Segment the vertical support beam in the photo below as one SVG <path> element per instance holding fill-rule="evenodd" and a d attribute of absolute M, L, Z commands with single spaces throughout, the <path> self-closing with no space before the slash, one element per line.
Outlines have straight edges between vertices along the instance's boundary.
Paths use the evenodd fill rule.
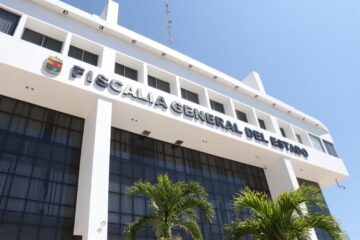
<path fill-rule="evenodd" d="M 105 72 L 109 72 L 113 73 L 114 71 L 115 64 L 116 52 L 112 49 L 105 46 L 104 45 L 101 57 L 101 62 L 99 65 L 104 71 Z"/>
<path fill-rule="evenodd" d="M 281 136 L 281 131 L 280 133 L 279 125 L 276 119 L 274 119 L 276 118 L 270 115 L 269 117 L 270 121 L 270 125 L 272 126 L 269 126 L 269 130 L 273 131 L 276 134 Z"/>
<path fill-rule="evenodd" d="M 15 31 L 14 33 L 14 37 L 20 39 L 22 36 L 25 26 L 28 16 L 26 15 L 22 15 L 19 21 Z"/>
<path fill-rule="evenodd" d="M 290 161 L 290 160 L 284 158 L 273 162 L 271 165 L 267 166 L 265 173 L 269 187 L 272 198 L 274 199 L 281 193 L 285 191 L 291 191 L 296 190 L 299 186 L 294 170 Z"/>
<path fill-rule="evenodd" d="M 148 67 L 147 63 L 143 62 L 142 61 L 142 65 L 141 68 L 139 72 L 139 77 L 138 81 L 144 84 L 144 85 L 148 85 Z"/>
<path fill-rule="evenodd" d="M 210 105 L 210 100 L 208 90 L 207 88 L 204 88 L 205 103 L 206 105 L 205 106 L 209 108 L 211 108 Z"/>
<path fill-rule="evenodd" d="M 68 32 L 66 36 L 65 42 L 63 43 L 62 52 L 64 55 L 68 55 L 69 50 L 71 43 L 71 41 L 73 34 Z"/>
<path fill-rule="evenodd" d="M 290 133 L 288 137 L 289 138 L 297 142 L 297 138 L 296 138 L 294 129 L 292 125 L 290 123 L 289 128 L 289 133 Z"/>
<path fill-rule="evenodd" d="M 99 97 L 86 117 L 85 124 L 80 164 L 79 178 L 75 218 L 74 235 L 83 235 L 83 240 L 107 240 L 108 204 L 109 168 L 110 145 L 111 133 L 112 103 Z"/>
<path fill-rule="evenodd" d="M 180 77 L 176 75 L 175 78 L 175 85 L 173 89 L 172 88 L 173 92 L 172 93 L 177 96 L 181 98 L 181 92 L 180 81 Z"/>
<path fill-rule="evenodd" d="M 269 165 L 265 171 L 265 173 L 272 199 L 276 199 L 279 194 L 286 191 L 290 192 L 299 188 L 299 185 L 293 168 L 289 159 L 283 158 L 276 161 Z M 315 232 L 312 228 L 311 233 L 311 240 L 318 240 Z"/>
<path fill-rule="evenodd" d="M 228 108 L 229 112 L 229 115 L 234 118 L 237 118 L 236 113 L 236 111 L 233 100 L 234 99 L 228 98 L 229 104 L 229 110 Z"/>
<path fill-rule="evenodd" d="M 251 111 L 249 116 L 248 119 L 249 123 L 252 124 L 257 127 L 260 127 L 259 124 L 257 115 L 255 110 L 252 106 L 251 108 Z"/>

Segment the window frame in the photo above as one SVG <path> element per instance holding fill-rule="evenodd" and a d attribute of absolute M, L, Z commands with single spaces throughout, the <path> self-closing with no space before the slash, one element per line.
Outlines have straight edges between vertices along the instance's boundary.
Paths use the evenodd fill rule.
<path fill-rule="evenodd" d="M 159 90 L 170 94 L 171 92 L 170 83 L 155 77 L 151 75 L 148 75 L 148 86 L 152 87 Z M 165 87 L 166 85 L 166 89 L 164 89 L 160 87 L 159 88 L 159 82 L 160 84 L 164 84 Z M 154 80 L 154 84 L 153 86 L 153 82 Z M 151 78 L 151 82 L 150 80 Z"/>
<path fill-rule="evenodd" d="M 56 39 L 48 36 L 39 32 L 33 30 L 29 28 L 24 28 L 24 30 L 21 39 L 23 40 L 39 46 L 55 52 L 61 53 L 63 46 L 64 43 L 63 42 Z M 41 43 L 39 44 L 36 42 L 30 40 L 32 39 L 28 39 L 24 38 L 27 33 L 31 34 L 35 34 L 39 35 L 40 38 L 41 36 Z M 50 39 L 53 43 L 60 44 L 60 48 L 58 50 L 56 49 L 50 48 L 46 45 Z"/>
<path fill-rule="evenodd" d="M 247 114 L 244 112 L 239 110 L 235 110 L 237 119 L 244 122 L 248 123 Z"/>
<path fill-rule="evenodd" d="M 9 9 L 2 8 L 0 5 L 0 19 L 2 11 L 4 13 L 9 17 L 10 16 L 15 18 L 10 20 L 15 20 L 16 17 L 16 23 L 12 26 L 6 31 L 0 31 L 0 33 L 3 33 L 12 36 L 14 36 L 15 33 L 19 23 L 22 16 L 18 14 L 8 10 Z M 3 19 L 5 19 L 5 18 L 1 18 Z"/>
<path fill-rule="evenodd" d="M 259 118 L 258 119 L 259 127 L 264 130 L 267 130 L 265 121 L 263 119 Z"/>
<path fill-rule="evenodd" d="M 181 97 L 186 100 L 190 101 L 197 104 L 200 104 L 199 99 L 199 95 L 196 93 L 188 90 L 184 88 L 181 88 Z M 195 95 L 192 97 L 196 97 L 195 100 L 190 97 L 189 98 L 189 94 L 191 95 Z"/>
<path fill-rule="evenodd" d="M 92 65 L 94 66 L 98 66 L 99 62 L 99 55 L 93 53 L 85 50 L 81 48 L 77 47 L 73 45 L 70 45 L 68 52 L 68 56 L 75 59 L 79 60 Z M 87 54 L 89 56 L 96 57 L 96 64 L 89 61 L 85 61 L 85 54 Z M 81 58 L 78 58 L 73 55 L 70 55 L 70 52 L 73 50 L 81 51 Z"/>
<path fill-rule="evenodd" d="M 320 138 L 316 136 L 309 133 L 309 136 L 313 147 L 318 150 L 324 152 L 326 152 L 322 142 Z M 319 144 L 321 148 L 318 147 L 318 145 L 314 144 L 314 142 L 316 139 Z"/>
<path fill-rule="evenodd" d="M 338 155 L 335 148 L 334 144 L 328 141 L 324 140 L 322 140 L 324 144 L 326 150 L 328 154 L 333 156 L 338 157 Z"/>
<path fill-rule="evenodd" d="M 219 112 L 223 114 L 225 114 L 225 108 L 224 104 L 221 103 L 214 100 L 210 99 L 210 106 L 212 110 Z M 216 108 L 219 107 L 220 107 L 220 109 Z"/>
<path fill-rule="evenodd" d="M 127 78 L 132 79 L 130 80 L 138 81 L 138 71 L 135 69 L 129 67 L 120 63 L 116 62 L 115 61 L 114 73 Z M 117 72 L 117 68 L 120 67 L 121 67 L 123 71 L 123 73 L 119 72 Z M 127 72 L 132 72 L 132 74 L 128 75 Z M 131 75 L 134 74 L 135 76 L 136 77 L 129 76 Z"/>

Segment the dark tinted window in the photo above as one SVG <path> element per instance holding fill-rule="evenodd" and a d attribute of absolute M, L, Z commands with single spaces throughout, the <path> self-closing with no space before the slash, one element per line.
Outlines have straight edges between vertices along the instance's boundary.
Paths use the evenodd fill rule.
<path fill-rule="evenodd" d="M 260 128 L 264 129 L 265 130 L 266 130 L 266 126 L 264 120 L 260 119 L 258 119 L 258 121 Z"/>
<path fill-rule="evenodd" d="M 188 90 L 187 90 L 183 88 L 181 88 L 181 92 L 182 98 L 198 104 L 199 104 L 199 99 L 197 94 Z"/>
<path fill-rule="evenodd" d="M 21 17 L 17 15 L 0 8 L 0 31 L 9 35 L 13 35 L 18 24 L 20 18 Z"/>
<path fill-rule="evenodd" d="M 62 47 L 62 42 L 54 39 L 42 34 L 26 28 L 24 31 L 22 38 L 22 39 L 35 44 L 46 48 L 57 52 L 60 52 Z"/>
<path fill-rule="evenodd" d="M 302 144 L 303 143 L 302 140 L 301 136 L 299 134 L 295 134 L 298 142 Z"/>
<path fill-rule="evenodd" d="M 324 140 L 323 141 L 323 142 L 325 146 L 328 153 L 333 156 L 338 157 L 337 153 L 333 144 Z"/>
<path fill-rule="evenodd" d="M 280 127 L 280 131 L 282 136 L 286 138 L 286 134 L 284 128 Z"/>
<path fill-rule="evenodd" d="M 238 119 L 244 122 L 248 122 L 246 113 L 242 112 L 243 111 L 236 110 L 236 114 L 237 118 Z"/>
<path fill-rule="evenodd" d="M 3 239 L 12 240 L 28 239 L 35 240 L 51 239 L 72 240 L 78 239 L 73 234 L 77 187 L 83 128 L 83 119 L 6 97 L 0 95 L 0 229 L 0 233 L 8 235 Z"/>
<path fill-rule="evenodd" d="M 137 71 L 133 69 L 118 63 L 115 63 L 115 73 L 120 75 L 131 79 L 137 81 L 138 76 Z"/>
<path fill-rule="evenodd" d="M 68 56 L 72 57 L 76 59 L 80 60 L 93 65 L 97 66 L 98 62 L 98 55 L 91 53 L 82 49 L 78 48 L 74 46 L 70 46 Z"/>
<path fill-rule="evenodd" d="M 213 100 L 210 100 L 211 109 L 213 109 L 214 110 L 225 114 L 224 105 L 220 103 Z"/>
<path fill-rule="evenodd" d="M 200 215 L 199 223 L 205 240 L 217 240 L 224 239 L 225 234 L 223 226 L 233 220 L 232 200 L 234 195 L 246 186 L 259 191 L 269 193 L 266 177 L 263 169 L 190 149 L 178 146 L 165 142 L 131 133 L 123 130 L 112 128 L 111 137 L 110 172 L 108 212 L 108 239 L 123 239 L 123 231 L 125 226 L 137 217 L 149 212 L 149 201 L 142 196 L 131 199 L 126 194 L 128 187 L 140 179 L 154 183 L 158 174 L 167 173 L 172 181 L 196 181 L 204 186 L 215 209 L 215 215 L 211 224 L 204 220 L 204 216 Z M 156 239 L 152 229 L 144 227 L 140 230 L 135 239 L 148 240 Z M 175 231 L 174 234 L 181 236 L 181 240 L 189 240 L 194 239 L 182 232 Z M 247 211 L 243 211 L 239 214 L 242 218 L 248 216 Z M 250 240 L 248 238 L 241 239 Z"/>
<path fill-rule="evenodd" d="M 170 93 L 170 85 L 169 83 L 162 80 L 156 78 L 149 75 L 148 78 L 148 85 L 152 87 L 163 91 L 166 92 Z"/>

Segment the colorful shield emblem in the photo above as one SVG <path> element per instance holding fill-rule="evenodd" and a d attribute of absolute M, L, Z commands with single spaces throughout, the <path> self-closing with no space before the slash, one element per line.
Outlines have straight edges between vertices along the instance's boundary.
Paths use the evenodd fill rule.
<path fill-rule="evenodd" d="M 63 62 L 60 58 L 53 56 L 49 56 L 45 63 L 44 67 L 46 71 L 54 75 L 59 75 L 61 71 L 63 63 Z"/>

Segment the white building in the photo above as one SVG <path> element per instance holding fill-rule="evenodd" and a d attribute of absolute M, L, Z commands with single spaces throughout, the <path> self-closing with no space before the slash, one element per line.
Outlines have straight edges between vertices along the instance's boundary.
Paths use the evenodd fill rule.
<path fill-rule="evenodd" d="M 57 0 L 0 0 L 0 233 L 1 239 L 64 239 L 81 239 L 91 240 L 122 239 L 122 227 L 146 212 L 146 201 L 142 198 L 130 199 L 125 196 L 126 188 L 140 178 L 153 181 L 157 174 L 167 172 L 173 180 L 197 180 L 205 186 L 216 210 L 216 216 L 212 224 L 200 222 L 205 239 L 220 239 L 223 235 L 222 225 L 230 221 L 232 214 L 229 202 L 234 194 L 246 185 L 258 190 L 269 192 L 275 198 L 280 192 L 294 190 L 305 180 L 319 186 L 323 189 L 349 176 L 344 164 L 337 155 L 328 129 L 318 120 L 268 95 L 263 86 L 259 75 L 255 71 L 240 81 L 165 46 L 117 25 L 118 4 L 110 0 L 101 17 L 92 15 Z M 139 232 L 139 239 L 152 239 L 150 229 Z M 312 239 L 317 239 L 314 231 Z"/>

